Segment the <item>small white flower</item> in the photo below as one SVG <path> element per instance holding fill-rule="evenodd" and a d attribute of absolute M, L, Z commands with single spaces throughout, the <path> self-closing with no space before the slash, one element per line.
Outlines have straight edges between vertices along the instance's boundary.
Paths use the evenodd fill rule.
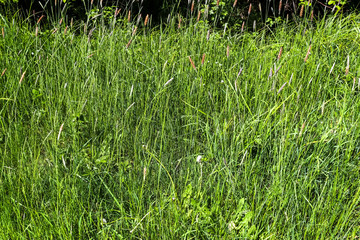
<path fill-rule="evenodd" d="M 235 223 L 232 221 L 230 223 L 229 221 L 228 227 L 229 231 L 231 231 L 235 229 L 236 227 Z"/>
<path fill-rule="evenodd" d="M 107 221 L 104 217 L 102 220 L 103 224 L 106 224 L 107 222 Z"/>
<path fill-rule="evenodd" d="M 202 156 L 200 155 L 198 156 L 197 157 L 196 162 L 201 163 Z"/>

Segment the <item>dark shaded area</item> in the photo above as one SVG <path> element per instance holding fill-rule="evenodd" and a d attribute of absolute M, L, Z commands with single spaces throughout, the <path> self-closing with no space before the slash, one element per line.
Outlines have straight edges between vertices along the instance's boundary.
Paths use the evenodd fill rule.
<path fill-rule="evenodd" d="M 17 5 L 11 0 L 4 5 L 16 5 L 25 18 L 30 16 L 37 20 L 41 15 L 52 15 L 51 17 L 55 18 L 61 16 L 66 15 L 68 19 L 72 18 L 75 20 L 82 20 L 86 19 L 86 12 L 90 9 L 111 6 L 121 9 L 121 13 L 125 15 L 130 9 L 132 16 L 141 14 L 143 18 L 148 14 L 152 17 L 152 23 L 157 25 L 165 21 L 171 12 L 181 13 L 185 16 L 192 2 L 198 5 L 204 6 L 205 0 L 197 1 L 199 0 L 92 0 L 66 0 L 66 4 L 61 0 L 19 0 Z M 234 22 L 241 23 L 247 16 L 247 12 L 251 3 L 252 7 L 252 15 L 250 20 L 257 20 L 257 22 L 264 22 L 266 19 L 279 17 L 292 19 L 293 16 L 299 16 L 301 11 L 300 0 L 238 0 L 236 4 L 236 8 L 232 8 L 235 0 L 219 0 L 226 4 L 220 9 L 228 14 L 232 13 L 232 18 L 231 26 Z M 327 5 L 327 0 L 309 0 L 312 4 L 313 15 L 317 17 L 323 16 L 326 11 L 331 12 L 333 6 Z M 343 6 L 342 11 L 345 12 L 357 11 L 360 6 L 360 1 L 356 0 L 347 0 L 347 4 Z M 216 4 L 217 0 L 208 0 L 210 7 Z M 220 26 L 224 23 L 219 22 Z"/>

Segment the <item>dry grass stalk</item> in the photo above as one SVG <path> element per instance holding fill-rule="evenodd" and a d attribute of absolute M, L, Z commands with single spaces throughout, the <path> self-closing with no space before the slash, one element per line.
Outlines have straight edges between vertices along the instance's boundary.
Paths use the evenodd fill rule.
<path fill-rule="evenodd" d="M 279 5 L 278 11 L 280 15 L 281 14 L 282 6 L 282 0 L 280 0 Z"/>
<path fill-rule="evenodd" d="M 220 0 L 217 0 L 216 5 L 216 6 L 220 6 L 219 5 Z"/>
<path fill-rule="evenodd" d="M 193 13 L 194 7 L 194 1 L 192 1 L 191 10 L 191 15 Z"/>
<path fill-rule="evenodd" d="M 310 20 L 313 21 L 314 15 L 313 9 L 311 12 L 311 16 Z"/>
<path fill-rule="evenodd" d="M 260 15 L 262 12 L 261 3 L 260 2 L 258 6 L 259 6 Z"/>
<path fill-rule="evenodd" d="M 280 69 L 281 68 L 281 64 L 275 71 L 274 75 L 276 75 Z M 274 67 L 274 69 L 275 69 L 275 68 Z"/>
<path fill-rule="evenodd" d="M 2 77 L 5 73 L 7 70 L 7 68 L 5 68 L 2 73 L 1 76 Z"/>
<path fill-rule="evenodd" d="M 239 68 L 241 69 L 239 71 L 236 79 L 238 79 L 241 74 L 243 70 L 243 68 Z"/>
<path fill-rule="evenodd" d="M 336 63 L 336 62 L 335 60 L 334 65 L 333 63 L 331 70 L 330 68 L 330 73 L 328 74 L 331 74 L 333 70 Z"/>
<path fill-rule="evenodd" d="M 235 0 L 233 4 L 233 8 L 235 8 L 237 3 L 237 0 Z"/>
<path fill-rule="evenodd" d="M 324 101 L 321 107 L 321 115 L 325 114 L 324 113 L 325 105 L 326 104 Z"/>
<path fill-rule="evenodd" d="M 302 125 L 299 135 L 299 137 L 301 137 L 306 125 L 306 120 Z"/>
<path fill-rule="evenodd" d="M 283 47 L 281 47 L 279 51 L 277 59 L 280 60 L 283 50 Z"/>
<path fill-rule="evenodd" d="M 61 25 L 63 21 L 63 18 L 61 18 L 59 22 L 59 25 Z"/>
<path fill-rule="evenodd" d="M 273 75 L 273 71 L 271 67 L 270 70 L 269 74 L 268 79 L 272 78 Z"/>
<path fill-rule="evenodd" d="M 356 78 L 354 76 L 353 80 L 353 84 L 352 91 L 354 91 L 356 82 Z"/>
<path fill-rule="evenodd" d="M 144 182 L 147 174 L 147 169 L 148 168 L 144 167 L 143 172 L 143 178 Z"/>
<path fill-rule="evenodd" d="M 197 22 L 199 22 L 201 14 L 201 11 L 198 11 Z"/>
<path fill-rule="evenodd" d="M 38 34 L 38 26 L 36 26 L 35 31 L 35 35 L 37 38 Z"/>
<path fill-rule="evenodd" d="M 73 18 L 71 18 L 70 25 L 71 29 L 73 26 Z"/>
<path fill-rule="evenodd" d="M 63 129 L 64 123 L 60 126 L 60 127 L 57 139 L 59 141 L 61 133 Z"/>
<path fill-rule="evenodd" d="M 305 63 L 307 61 L 310 54 L 311 48 L 311 43 L 309 47 L 306 55 L 304 61 Z"/>
<path fill-rule="evenodd" d="M 145 18 L 144 25 L 144 26 L 148 26 L 147 25 L 149 19 L 149 15 L 147 14 Z"/>
<path fill-rule="evenodd" d="M 135 35 L 137 30 L 137 26 L 135 26 L 133 30 L 132 35 L 133 37 Z"/>
<path fill-rule="evenodd" d="M 19 81 L 19 84 L 21 84 L 25 76 L 26 72 L 27 71 L 24 71 Z"/>
<path fill-rule="evenodd" d="M 302 5 L 300 12 L 300 17 L 304 16 L 303 15 L 304 9 L 304 5 Z"/>
<path fill-rule="evenodd" d="M 286 81 L 280 88 L 277 93 L 278 95 L 280 93 L 287 83 Z"/>
<path fill-rule="evenodd" d="M 128 43 L 126 45 L 126 49 L 129 47 L 132 42 L 132 39 L 130 39 Z"/>
<path fill-rule="evenodd" d="M 131 20 L 131 10 L 129 10 L 128 15 L 128 22 L 132 21 Z"/>
<path fill-rule="evenodd" d="M 206 36 L 207 40 L 208 41 L 209 41 L 210 35 L 210 28 L 207 33 L 207 38 Z"/>
<path fill-rule="evenodd" d="M 181 27 L 182 18 L 179 16 L 178 29 L 182 28 Z"/>
<path fill-rule="evenodd" d="M 190 62 L 194 70 L 196 71 L 196 67 L 193 61 L 189 55 L 188 57 Z"/>
<path fill-rule="evenodd" d="M 45 15 L 42 15 L 38 20 L 36 24 L 39 24 L 42 19 L 43 19 Z"/>
<path fill-rule="evenodd" d="M 244 31 L 245 21 L 243 21 L 241 31 L 242 33 Z"/>
<path fill-rule="evenodd" d="M 226 52 L 227 57 L 228 59 L 230 52 L 230 48 L 228 44 Z"/>
<path fill-rule="evenodd" d="M 64 32 L 64 36 L 67 32 L 68 26 L 66 26 Z"/>
<path fill-rule="evenodd" d="M 293 72 L 292 74 L 289 81 L 289 86 L 291 84 L 293 77 Z"/>
<path fill-rule="evenodd" d="M 248 17 L 251 13 L 252 7 L 252 4 L 250 3 L 248 13 Z"/>
<path fill-rule="evenodd" d="M 55 34 L 58 30 L 59 29 L 55 28 L 52 33 L 53 34 Z"/>
<path fill-rule="evenodd" d="M 93 5 L 93 1 L 95 0 L 91 0 L 91 5 Z"/>
<path fill-rule="evenodd" d="M 203 65 L 205 61 L 206 54 L 204 53 L 202 56 L 201 65 Z"/>
<path fill-rule="evenodd" d="M 348 75 L 350 66 L 349 63 L 350 65 L 349 54 L 347 57 L 347 64 L 346 68 L 345 75 Z"/>

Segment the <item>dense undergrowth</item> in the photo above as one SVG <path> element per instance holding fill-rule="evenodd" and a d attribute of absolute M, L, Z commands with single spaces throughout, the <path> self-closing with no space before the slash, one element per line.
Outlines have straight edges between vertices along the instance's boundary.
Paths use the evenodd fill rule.
<path fill-rule="evenodd" d="M 176 17 L 165 27 L 150 29 L 141 23 L 137 29 L 130 24 L 108 27 L 100 23 L 94 26 L 78 25 L 66 27 L 63 23 L 48 31 L 1 18 L 3 33 L 0 37 L 0 164 L 0 239 L 223 239 L 355 239 L 360 237 L 360 180 L 359 176 L 360 146 L 359 112 L 360 108 L 359 16 L 351 15 L 345 18 L 329 18 L 319 21 L 316 27 L 306 22 L 278 26 L 274 29 L 262 29 L 252 33 L 233 34 L 226 30 L 213 31 L 203 22 L 183 22 L 179 29 Z"/>

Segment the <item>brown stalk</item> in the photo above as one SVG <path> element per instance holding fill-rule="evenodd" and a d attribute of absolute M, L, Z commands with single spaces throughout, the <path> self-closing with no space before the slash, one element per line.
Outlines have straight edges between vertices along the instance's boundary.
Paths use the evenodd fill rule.
<path fill-rule="evenodd" d="M 129 47 L 132 42 L 132 39 L 130 39 L 126 46 L 126 49 Z"/>
<path fill-rule="evenodd" d="M 132 36 L 134 36 L 135 35 L 137 30 L 137 26 L 135 26 L 134 31 L 133 29 Z"/>
<path fill-rule="evenodd" d="M 230 48 L 228 44 L 226 51 L 227 58 L 228 58 L 230 53 Z"/>
<path fill-rule="evenodd" d="M 44 15 L 43 15 L 38 19 L 37 24 L 41 23 L 40 22 L 44 17 Z"/>
<path fill-rule="evenodd" d="M 193 61 L 189 55 L 188 57 L 190 62 L 194 70 L 196 71 L 196 67 Z"/>
<path fill-rule="evenodd" d="M 201 14 L 201 11 L 198 11 L 197 22 L 199 22 Z"/>
<path fill-rule="evenodd" d="M 306 125 L 306 120 L 302 125 L 299 135 L 299 137 L 301 137 Z"/>
<path fill-rule="evenodd" d="M 280 15 L 282 8 L 282 0 L 280 0 L 279 5 L 279 9 L 278 10 Z"/>
<path fill-rule="evenodd" d="M 27 71 L 24 71 L 19 81 L 19 84 L 21 84 L 25 76 L 26 72 Z"/>
<path fill-rule="evenodd" d="M 205 52 L 202 57 L 201 64 L 202 66 L 204 64 L 206 55 Z"/>
<path fill-rule="evenodd" d="M 220 0 L 217 0 L 216 5 L 216 6 L 220 6 L 219 5 Z"/>
<path fill-rule="evenodd" d="M 252 8 L 252 4 L 250 2 L 248 13 L 248 17 L 250 15 Z"/>
<path fill-rule="evenodd" d="M 191 15 L 193 13 L 194 7 L 194 1 L 192 1 L 191 10 Z"/>
<path fill-rule="evenodd" d="M 280 60 L 283 50 L 283 47 L 281 47 L 278 55 L 277 59 Z"/>
<path fill-rule="evenodd" d="M 129 9 L 128 16 L 128 22 L 132 21 L 131 20 L 131 11 Z"/>
<path fill-rule="evenodd" d="M 237 0 L 235 0 L 233 4 L 233 8 L 235 8 L 237 3 Z"/>
<path fill-rule="evenodd" d="M 149 15 L 147 14 L 145 18 L 144 25 L 144 26 L 148 26 L 147 25 L 149 19 Z"/>
<path fill-rule="evenodd" d="M 2 77 L 5 73 L 7 70 L 7 68 L 5 68 L 2 73 L 1 76 Z"/>
<path fill-rule="evenodd" d="M 304 5 L 302 5 L 300 12 L 300 17 L 304 16 L 303 15 L 304 9 Z"/>
<path fill-rule="evenodd" d="M 38 26 L 36 26 L 35 33 L 36 38 L 38 35 Z"/>
<path fill-rule="evenodd" d="M 3 39 L 5 37 L 4 28 L 2 28 L 2 33 Z"/>

